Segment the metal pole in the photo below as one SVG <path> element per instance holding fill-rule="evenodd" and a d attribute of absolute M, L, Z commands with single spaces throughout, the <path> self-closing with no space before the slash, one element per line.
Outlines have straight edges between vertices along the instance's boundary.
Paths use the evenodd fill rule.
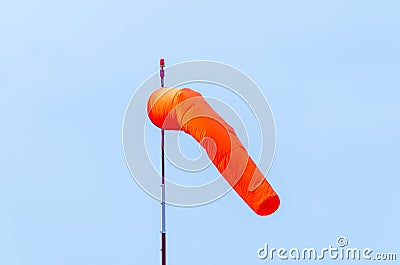
<path fill-rule="evenodd" d="M 165 207 L 165 168 L 164 147 L 164 129 L 161 129 L 161 265 L 166 265 L 166 238 Z M 161 87 L 164 87 L 164 68 L 165 66 L 164 59 L 160 59 L 160 73 Z"/>

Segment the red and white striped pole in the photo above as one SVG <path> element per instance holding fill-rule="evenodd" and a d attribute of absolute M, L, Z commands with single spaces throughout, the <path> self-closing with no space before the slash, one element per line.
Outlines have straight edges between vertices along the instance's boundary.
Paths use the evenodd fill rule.
<path fill-rule="evenodd" d="M 161 129 L 161 265 L 166 265 L 166 233 L 165 212 L 165 172 L 164 139 L 164 129 Z M 163 58 L 161 59 L 160 60 L 160 73 L 161 87 L 164 87 L 164 71 L 165 63 Z"/>

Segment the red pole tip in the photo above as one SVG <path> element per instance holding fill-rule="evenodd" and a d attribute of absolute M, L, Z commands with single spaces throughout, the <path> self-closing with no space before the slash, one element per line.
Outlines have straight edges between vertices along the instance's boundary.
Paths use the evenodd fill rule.
<path fill-rule="evenodd" d="M 164 67 L 165 65 L 165 63 L 164 58 L 161 58 L 160 61 L 160 67 Z"/>

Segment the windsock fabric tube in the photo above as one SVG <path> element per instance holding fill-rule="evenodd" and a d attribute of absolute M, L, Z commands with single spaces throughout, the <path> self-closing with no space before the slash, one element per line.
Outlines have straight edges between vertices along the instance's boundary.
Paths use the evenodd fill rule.
<path fill-rule="evenodd" d="M 212 162 L 221 174 L 237 193 L 248 205 L 255 213 L 262 216 L 269 215 L 275 212 L 279 206 L 280 201 L 278 196 L 251 158 L 232 127 L 220 116 L 216 112 L 199 93 L 188 88 L 167 88 L 163 87 L 154 91 L 149 97 L 147 107 L 148 115 L 153 124 L 162 129 L 167 130 L 180 130 L 185 132 L 192 136 L 206 151 Z"/>

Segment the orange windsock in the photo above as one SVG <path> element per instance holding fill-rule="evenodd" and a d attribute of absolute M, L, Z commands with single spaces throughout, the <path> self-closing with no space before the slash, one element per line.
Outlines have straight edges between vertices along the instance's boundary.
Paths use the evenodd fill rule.
<path fill-rule="evenodd" d="M 218 170 L 226 180 L 246 203 L 259 215 L 265 216 L 271 214 L 276 211 L 279 206 L 280 201 L 278 196 L 263 175 L 249 155 L 234 130 L 222 117 L 218 115 L 200 94 L 188 88 L 159 88 L 151 94 L 148 100 L 147 110 L 150 120 L 158 127 L 167 130 L 181 130 L 192 136 L 206 151 L 209 157 Z"/>

